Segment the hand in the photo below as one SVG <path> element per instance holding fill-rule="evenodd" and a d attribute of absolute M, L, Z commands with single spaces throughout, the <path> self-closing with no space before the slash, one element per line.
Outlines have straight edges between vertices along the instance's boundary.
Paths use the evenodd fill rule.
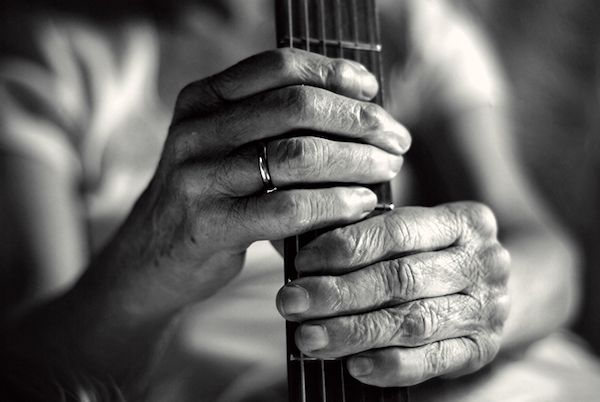
<path fill-rule="evenodd" d="M 221 73 L 189 85 L 179 94 L 173 120 L 157 172 L 117 239 L 117 243 L 128 245 L 126 258 L 120 255 L 119 276 L 135 275 L 136 298 L 143 293 L 143 286 L 151 286 L 148 297 L 136 300 L 138 306 L 163 309 L 167 306 L 178 306 L 207 297 L 234 276 L 241 269 L 245 249 L 255 240 L 276 240 L 326 226 L 347 224 L 365 218 L 378 203 L 375 194 L 362 185 L 390 180 L 400 170 L 403 154 L 410 145 L 410 137 L 406 130 L 380 107 L 368 102 L 378 91 L 377 81 L 365 68 L 355 62 L 328 58 L 302 51 L 286 49 L 268 52 L 252 57 Z M 269 167 L 273 182 L 281 190 L 265 195 L 258 167 L 257 142 L 266 142 Z M 130 262 L 126 270 L 122 269 L 124 259 Z"/>
<path fill-rule="evenodd" d="M 296 333 L 296 342 L 300 350 L 310 356 L 324 358 L 351 356 L 347 362 L 348 371 L 362 382 L 379 386 L 410 386 L 441 375 L 457 375 L 473 372 L 492 360 L 499 348 L 502 327 L 508 313 L 507 287 L 509 255 L 496 238 L 496 222 L 491 210 L 479 204 L 464 202 L 429 208 L 407 207 L 329 232 L 319 237 L 299 251 L 296 261 L 298 272 L 307 276 L 289 283 L 277 295 L 278 308 L 286 319 L 302 322 Z"/>

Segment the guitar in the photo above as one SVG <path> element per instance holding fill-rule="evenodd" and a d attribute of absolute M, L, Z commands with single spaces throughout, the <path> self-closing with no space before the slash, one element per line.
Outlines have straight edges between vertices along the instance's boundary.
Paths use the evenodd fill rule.
<path fill-rule="evenodd" d="M 381 89 L 382 75 L 381 44 L 379 31 L 376 0 L 275 0 L 278 46 L 299 48 L 332 57 L 338 57 L 355 60 L 363 64 L 379 79 Z M 297 327 L 296 323 L 286 322 L 289 398 L 289 402 L 408 402 L 408 390 L 404 388 L 379 388 L 363 384 L 351 377 L 347 371 L 343 359 L 324 360 L 307 357 L 298 350 L 294 341 L 294 334 Z M 285 267 L 285 281 L 288 282 L 299 277 L 294 265 L 295 256 L 300 248 L 318 236 L 321 232 L 313 232 L 286 239 L 284 255 Z M 387 182 L 370 187 L 378 195 L 379 203 L 376 213 L 382 213 L 393 208 L 390 186 Z M 383 105 L 383 95 L 381 90 L 373 102 Z"/>

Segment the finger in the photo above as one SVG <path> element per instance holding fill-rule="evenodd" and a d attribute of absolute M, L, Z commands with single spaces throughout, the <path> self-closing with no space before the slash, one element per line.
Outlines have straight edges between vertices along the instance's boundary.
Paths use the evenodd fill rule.
<path fill-rule="evenodd" d="M 345 183 L 368 184 L 389 181 L 399 172 L 403 161 L 401 156 L 391 154 L 371 145 L 334 141 L 317 137 L 295 137 L 287 139 L 276 140 L 267 144 L 268 165 L 272 181 L 276 187 L 281 188 L 306 184 L 329 183 Z M 262 190 L 264 185 L 260 176 L 257 162 L 259 150 L 257 144 L 253 143 L 218 163 L 219 169 L 215 174 L 217 186 L 216 190 L 232 196 L 242 196 L 252 194 Z"/>
<path fill-rule="evenodd" d="M 345 315 L 357 314 L 385 307 L 398 305 L 413 300 L 451 295 L 462 291 L 473 283 L 471 255 L 462 247 L 454 247 L 443 251 L 422 253 L 396 259 L 380 262 L 371 266 L 340 276 L 309 276 L 292 281 L 281 289 L 277 296 L 277 307 L 286 320 L 296 321 Z"/>
<path fill-rule="evenodd" d="M 240 101 L 209 115 L 187 120 L 174 127 L 174 135 L 179 137 L 187 150 L 182 152 L 193 155 L 199 152 L 212 153 L 214 149 L 223 150 L 232 150 L 249 143 L 265 140 L 298 130 L 308 130 L 376 146 L 388 152 L 400 155 L 406 152 L 410 146 L 411 140 L 408 131 L 381 107 L 373 103 L 357 101 L 319 88 L 304 86 L 292 86 L 257 95 Z"/>
<path fill-rule="evenodd" d="M 347 367 L 350 374 L 363 383 L 383 387 L 395 387 L 416 385 L 432 378 L 447 375 L 463 375 L 476 371 L 492 360 L 497 353 L 499 341 L 498 336 L 494 335 L 490 337 L 473 338 L 465 337 L 446 340 L 414 348 L 400 348 L 394 347 L 366 352 L 349 358 L 347 362 Z"/>
<path fill-rule="evenodd" d="M 449 296 L 418 300 L 395 307 L 374 311 L 369 313 L 311 321 L 301 324 L 296 331 L 296 342 L 299 349 L 307 355 L 320 358 L 333 358 L 345 356 L 373 349 L 391 346 L 415 347 L 442 340 L 466 336 L 475 333 L 499 332 L 507 312 L 503 297 L 489 301 L 485 306 L 473 297 L 458 294 Z"/>
<path fill-rule="evenodd" d="M 431 208 L 412 207 L 398 208 L 392 212 L 325 233 L 300 250 L 295 261 L 297 270 L 302 273 L 324 272 L 336 275 L 363 267 L 384 259 L 388 259 L 409 253 L 439 250 L 455 245 L 465 244 L 475 238 L 486 237 L 494 237 L 497 229 L 495 218 L 491 210 L 482 204 L 470 202 L 446 204 Z"/>
<path fill-rule="evenodd" d="M 225 102 L 236 101 L 261 92 L 293 85 L 307 85 L 323 88 L 355 99 L 370 100 L 375 96 L 378 90 L 377 80 L 366 68 L 357 62 L 341 59 L 334 59 L 297 49 L 278 49 L 265 52 L 246 59 L 226 70 L 208 78 L 192 83 L 183 89 L 179 95 L 176 107 L 175 122 L 198 113 L 205 113 L 214 109 Z"/>
<path fill-rule="evenodd" d="M 361 187 L 335 187 L 326 189 L 277 191 L 269 194 L 236 200 L 232 209 L 228 214 L 228 220 L 239 227 L 235 228 L 246 241 L 268 240 L 276 240 L 296 235 L 320 228 L 346 224 L 362 219 L 373 211 L 377 203 L 377 197 L 371 190 Z"/>

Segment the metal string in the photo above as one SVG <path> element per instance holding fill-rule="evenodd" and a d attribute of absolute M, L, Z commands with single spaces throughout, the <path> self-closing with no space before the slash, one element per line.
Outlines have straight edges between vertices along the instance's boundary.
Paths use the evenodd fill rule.
<path fill-rule="evenodd" d="M 288 26 L 289 47 L 294 49 L 294 32 L 293 25 L 294 17 L 292 0 L 287 0 Z M 302 402 L 307 402 L 306 393 L 306 384 L 305 365 L 304 358 L 303 354 L 300 354 L 300 370 L 301 394 Z M 299 237 L 295 237 L 295 252 L 296 254 L 300 247 L 299 242 Z"/>
<path fill-rule="evenodd" d="M 309 13 L 308 0 L 302 0 L 303 6 L 303 12 L 304 28 L 305 50 L 310 51 L 310 32 Z"/>
<path fill-rule="evenodd" d="M 319 0 L 318 8 L 318 12 L 320 41 L 322 45 L 322 55 L 327 56 L 326 34 L 325 11 L 325 0 Z"/>
<path fill-rule="evenodd" d="M 359 17 L 357 11 L 357 0 L 351 0 L 351 12 L 352 26 L 353 38 L 355 47 L 358 47 L 359 43 L 358 19 Z M 356 48 L 354 51 L 354 57 L 356 61 L 360 61 L 359 51 Z"/>
<path fill-rule="evenodd" d="M 288 23 L 288 31 L 289 43 L 289 47 L 292 48 L 294 47 L 293 36 L 293 21 L 292 4 L 292 0 L 287 0 Z"/>
<path fill-rule="evenodd" d="M 335 22 L 337 34 L 338 46 L 338 57 L 343 58 L 344 55 L 343 40 L 342 13 L 341 9 L 342 5 L 341 4 L 341 0 L 335 0 Z"/>

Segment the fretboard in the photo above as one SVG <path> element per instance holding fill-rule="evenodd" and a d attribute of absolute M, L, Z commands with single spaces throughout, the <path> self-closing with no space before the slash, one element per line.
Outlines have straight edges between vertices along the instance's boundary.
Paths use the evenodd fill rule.
<path fill-rule="evenodd" d="M 381 45 L 377 15 L 376 0 L 276 0 L 277 36 L 278 46 L 299 48 L 331 57 L 338 57 L 355 60 L 366 66 L 378 79 L 383 90 L 382 76 Z M 408 402 L 407 390 L 403 388 L 379 388 L 365 385 L 354 379 L 347 371 L 343 359 L 322 360 L 307 357 L 298 350 L 294 341 L 294 334 L 297 327 L 296 323 L 286 322 L 287 343 L 289 402 Z M 312 232 L 285 240 L 285 279 L 286 283 L 299 277 L 294 265 L 295 256 L 300 248 L 317 237 L 322 232 Z M 386 212 L 392 204 L 390 187 L 388 183 L 382 183 L 370 187 L 378 195 L 379 203 L 378 213 Z M 381 91 L 373 101 L 381 105 L 383 101 L 383 92 Z"/>

